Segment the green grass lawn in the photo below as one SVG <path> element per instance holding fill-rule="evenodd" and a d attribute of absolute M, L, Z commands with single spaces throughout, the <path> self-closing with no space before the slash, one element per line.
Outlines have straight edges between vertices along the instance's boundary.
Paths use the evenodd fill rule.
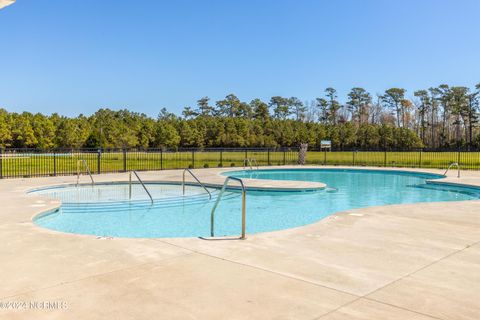
<path fill-rule="evenodd" d="M 85 160 L 93 173 L 120 172 L 134 170 L 154 170 L 188 168 L 221 167 L 242 167 L 244 158 L 255 158 L 260 166 L 272 165 L 297 164 L 298 151 L 250 151 L 198 151 L 194 153 L 190 151 L 180 152 L 132 152 L 126 153 L 126 159 L 122 152 L 102 153 L 100 159 L 100 171 L 98 166 L 99 160 L 97 153 L 90 153 L 58 154 L 54 157 L 50 154 L 4 154 L 1 160 L 2 177 L 14 177 L 64 175 L 75 174 L 77 170 L 77 160 Z M 307 164 L 370 166 L 412 167 L 435 168 L 446 168 L 451 162 L 459 162 L 463 169 L 480 169 L 480 152 L 385 152 L 328 152 L 308 151 L 307 156 Z M 86 172 L 83 166 L 80 171 Z"/>
<path fill-rule="evenodd" d="M 295 164 L 299 154 L 294 151 L 283 152 L 249 151 L 202 152 L 198 151 L 194 153 L 188 152 L 134 152 L 123 154 L 122 152 L 106 153 L 101 154 L 100 161 L 97 153 L 67 154 L 59 154 L 55 156 L 48 154 L 7 154 L 1 159 L 2 177 L 17 177 L 40 176 L 76 174 L 77 170 L 77 160 L 85 160 L 92 173 L 121 172 L 135 170 L 154 170 L 188 168 L 242 167 L 245 158 L 255 158 L 259 166 L 272 165 Z M 86 172 L 85 167 L 81 165 L 81 173 Z"/>
<path fill-rule="evenodd" d="M 463 169 L 480 169 L 480 152 L 401 152 L 365 152 L 309 152 L 307 156 L 307 163 L 312 164 L 343 165 L 368 166 L 410 167 L 429 168 L 446 168 L 451 162 L 459 162 Z"/>

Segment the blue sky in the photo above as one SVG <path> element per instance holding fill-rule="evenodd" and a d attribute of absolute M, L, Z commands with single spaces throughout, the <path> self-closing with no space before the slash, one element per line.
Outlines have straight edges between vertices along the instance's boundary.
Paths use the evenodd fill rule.
<path fill-rule="evenodd" d="M 185 105 L 194 106 L 197 99 L 205 95 L 216 101 L 233 92 L 246 102 L 256 97 L 268 100 L 272 95 L 296 96 L 305 101 L 322 95 L 326 86 L 336 87 L 343 101 L 349 89 L 355 86 L 362 86 L 374 94 L 394 86 L 405 87 L 412 96 L 414 90 L 442 84 L 473 86 L 480 81 L 480 0 L 329 0 L 202 0 L 153 1 L 99 0 L 68 1 L 62 0 L 18 0 L 15 4 L 0 11 L 0 106 L 10 111 L 57 112 L 66 115 L 89 114 L 101 107 L 125 108 L 155 116 L 163 106 L 179 114 Z"/>

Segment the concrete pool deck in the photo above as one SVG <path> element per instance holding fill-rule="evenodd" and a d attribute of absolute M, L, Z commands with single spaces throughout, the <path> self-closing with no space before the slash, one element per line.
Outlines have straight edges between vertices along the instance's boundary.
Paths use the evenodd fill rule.
<path fill-rule="evenodd" d="M 0 284 L 0 319 L 321 319 L 328 320 L 351 319 L 365 320 L 380 319 L 480 319 L 480 201 L 427 203 L 364 208 L 338 213 L 308 226 L 248 236 L 244 241 L 207 241 L 195 238 L 147 239 L 103 238 L 62 233 L 40 228 L 32 223 L 32 216 L 59 206 L 59 202 L 32 195 L 26 195 L 27 190 L 43 186 L 75 183 L 75 176 L 27 179 L 0 180 Z M 182 170 L 155 172 L 140 172 L 145 181 L 181 181 Z M 463 171 L 460 180 L 452 170 L 445 182 L 480 186 L 480 172 Z M 211 184 L 221 184 L 224 178 L 218 174 L 225 169 L 194 169 L 201 180 Z M 97 181 L 124 181 L 128 179 L 125 173 L 94 176 Z M 273 181 L 247 181 L 247 187 L 277 187 Z M 391 168 L 397 170 L 444 173 L 440 170 Z M 88 182 L 88 177 L 82 177 L 82 182 Z"/>

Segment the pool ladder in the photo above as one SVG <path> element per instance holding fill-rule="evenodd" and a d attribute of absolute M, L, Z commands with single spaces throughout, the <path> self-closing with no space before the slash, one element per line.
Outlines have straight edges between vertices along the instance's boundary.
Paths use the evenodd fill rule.
<path fill-rule="evenodd" d="M 152 205 L 154 203 L 153 198 L 149 191 L 146 187 L 144 183 L 136 171 L 130 171 L 129 174 L 129 200 L 131 200 L 132 196 L 132 179 L 133 175 L 135 176 L 142 186 L 145 191 L 149 197 Z"/>
<path fill-rule="evenodd" d="M 239 182 L 241 187 L 242 193 L 242 221 L 241 236 L 238 238 L 245 241 L 246 237 L 246 189 L 242 179 L 230 176 L 226 178 L 224 183 L 217 198 L 213 207 L 211 211 L 211 237 L 215 236 L 214 228 L 215 222 L 215 212 L 220 201 L 225 191 L 230 180 L 233 180 Z"/>
<path fill-rule="evenodd" d="M 243 165 L 244 169 L 249 166 L 251 171 L 252 170 L 254 165 L 258 171 L 259 168 L 258 163 L 256 159 L 254 158 L 245 158 L 243 162 Z"/>
<path fill-rule="evenodd" d="M 242 180 L 238 178 L 234 177 L 227 177 L 225 180 L 211 211 L 211 237 L 215 236 L 214 228 L 215 220 L 215 213 L 219 203 L 220 202 L 230 180 L 239 181 L 242 191 L 242 226 L 241 235 L 239 239 L 243 240 L 246 239 L 246 189 L 244 184 Z M 188 172 L 198 183 L 208 194 L 211 201 L 212 197 L 211 193 L 192 171 L 189 169 L 184 169 L 183 173 L 182 182 L 183 195 L 185 195 L 185 185 L 186 173 Z"/>
<path fill-rule="evenodd" d="M 205 186 L 198 178 L 190 169 L 184 169 L 183 173 L 182 186 L 183 191 L 183 195 L 185 195 L 185 177 L 187 172 L 193 177 L 204 190 L 208 193 L 210 201 L 212 198 L 211 192 L 205 187 Z"/>
<path fill-rule="evenodd" d="M 80 177 L 81 171 L 80 173 L 80 168 L 82 164 L 84 165 L 89 176 L 91 180 L 91 184 L 94 185 L 95 183 L 93 177 L 91 173 L 91 171 L 86 161 L 87 160 L 82 159 L 77 161 L 77 179 L 76 186 L 80 185 L 79 184 Z"/>
<path fill-rule="evenodd" d="M 461 168 L 459 164 L 460 163 L 454 162 L 450 164 L 443 175 L 446 176 L 447 172 L 451 169 L 452 166 L 456 166 L 458 170 L 457 178 L 460 178 L 460 172 Z"/>

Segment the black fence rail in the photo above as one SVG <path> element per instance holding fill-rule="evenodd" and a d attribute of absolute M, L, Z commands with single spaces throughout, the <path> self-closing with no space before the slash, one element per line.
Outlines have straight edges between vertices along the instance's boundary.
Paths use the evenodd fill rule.
<path fill-rule="evenodd" d="M 33 149 L 0 149 L 0 178 L 40 177 L 66 175 L 75 175 L 78 167 L 82 174 L 87 170 L 83 164 L 78 165 L 78 161 L 85 161 L 93 174 L 120 172 L 193 168 L 243 167 L 245 159 L 255 159 L 259 166 L 280 165 L 290 165 L 297 164 L 298 158 L 298 150 L 289 148 L 274 149 L 242 148 L 235 149 L 193 149 L 173 150 L 151 149 L 144 150 L 128 149 L 103 150 L 93 149 L 74 150 L 70 149 L 49 151 Z M 316 165 L 332 165 L 431 168 L 445 169 L 453 162 L 459 163 L 462 169 L 473 170 L 480 170 L 480 151 L 422 151 L 308 151 L 305 164 Z"/>
<path fill-rule="evenodd" d="M 471 170 L 476 170 L 480 169 L 480 151 L 427 151 L 419 150 L 417 151 L 309 151 L 307 155 L 307 164 L 336 165 L 362 166 L 398 167 L 421 168 L 428 168 L 445 169 L 453 162 L 459 163 L 462 169 Z"/>
<path fill-rule="evenodd" d="M 276 165 L 287 165 L 296 164 L 298 160 L 298 150 L 286 148 L 278 149 L 243 149 L 192 149 L 176 150 L 150 149 L 143 150 L 129 149 L 108 150 L 88 149 L 74 150 L 70 149 L 49 151 L 34 149 L 8 149 L 0 150 L 0 178 L 41 177 L 49 176 L 72 175 L 77 174 L 77 170 L 84 174 L 86 170 L 83 159 L 93 174 L 134 171 L 160 170 L 191 168 L 243 167 L 245 159 L 255 159 L 259 166 Z"/>

